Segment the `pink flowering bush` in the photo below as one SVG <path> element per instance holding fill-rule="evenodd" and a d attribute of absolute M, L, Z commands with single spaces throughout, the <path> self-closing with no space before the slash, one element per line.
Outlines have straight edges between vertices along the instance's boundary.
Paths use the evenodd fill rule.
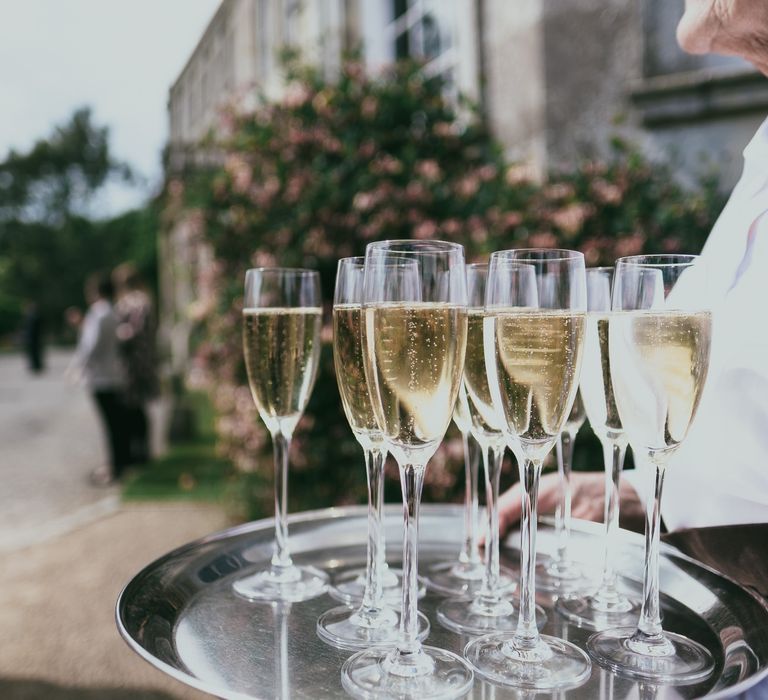
<path fill-rule="evenodd" d="M 206 287 L 213 290 L 214 303 L 201 304 L 193 377 L 210 391 L 219 416 L 217 426 L 221 449 L 243 469 L 266 475 L 252 496 L 256 512 L 271 499 L 271 444 L 248 392 L 241 351 L 240 324 L 242 284 L 247 267 L 277 265 L 310 267 L 320 270 L 326 306 L 331 304 L 337 259 L 362 254 L 368 241 L 389 238 L 438 238 L 463 242 L 470 260 L 484 259 L 493 250 L 522 246 L 565 247 L 583 250 L 589 265 L 610 264 L 619 256 L 643 252 L 699 250 L 722 203 L 712 181 L 693 193 L 678 186 L 667 169 L 650 164 L 622 143 L 616 143 L 615 158 L 609 163 L 587 162 L 569 172 L 554 173 L 544 182 L 535 181 L 525 166 L 507 163 L 479 114 L 468 104 L 457 107 L 445 99 L 440 79 L 425 77 L 414 63 L 399 63 L 377 79 L 367 78 L 358 62 L 349 61 L 335 82 L 327 83 L 315 69 L 288 64 L 289 86 L 282 101 L 261 104 L 254 112 L 224 114 L 227 130 L 221 167 L 211 172 L 189 173 L 173 188 L 185 187 L 187 206 L 197 207 L 204 216 L 203 237 L 213 249 L 216 264 L 206 272 Z M 321 371 L 306 413 L 295 436 L 292 454 L 292 506 L 307 507 L 356 502 L 365 494 L 362 456 L 343 415 L 336 387 L 328 327 L 325 332 Z M 427 499 L 456 498 L 462 489 L 460 440 L 454 428 L 427 470 Z M 600 466 L 599 450 L 587 455 L 592 467 Z"/>

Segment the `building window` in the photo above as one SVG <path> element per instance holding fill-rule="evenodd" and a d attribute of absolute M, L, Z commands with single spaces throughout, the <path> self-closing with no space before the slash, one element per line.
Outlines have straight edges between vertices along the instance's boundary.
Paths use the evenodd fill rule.
<path fill-rule="evenodd" d="M 283 25 L 283 44 L 287 46 L 291 46 L 297 41 L 298 35 L 298 26 L 299 16 L 301 12 L 301 4 L 300 0 L 286 0 L 284 7 L 285 15 Z"/>
<path fill-rule="evenodd" d="M 453 50 L 453 35 L 455 34 L 457 21 L 455 3 L 435 0 L 390 0 L 392 5 L 392 19 L 386 30 L 395 48 L 394 54 L 398 59 L 410 56 L 426 61 L 427 65 L 438 60 L 445 64 L 456 60 Z"/>

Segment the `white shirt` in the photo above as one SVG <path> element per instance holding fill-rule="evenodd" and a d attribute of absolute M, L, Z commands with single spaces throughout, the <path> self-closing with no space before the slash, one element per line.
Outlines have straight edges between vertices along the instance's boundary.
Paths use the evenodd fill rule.
<path fill-rule="evenodd" d="M 118 320 L 111 304 L 103 299 L 92 304 L 84 318 L 76 354 L 76 360 L 82 370 L 85 381 L 93 390 L 104 390 L 120 388 L 125 384 L 125 371 L 120 354 L 116 330 L 118 325 Z"/>
<path fill-rule="evenodd" d="M 697 415 L 685 441 L 670 461 L 666 474 L 661 509 L 668 530 L 730 524 L 768 522 L 768 123 L 767 119 L 744 151 L 745 164 L 743 174 L 701 252 L 707 263 L 707 289 L 700 292 L 710 294 L 713 306 L 713 332 L 710 370 Z M 642 469 L 625 475 L 644 499 L 652 488 L 647 471 Z"/>

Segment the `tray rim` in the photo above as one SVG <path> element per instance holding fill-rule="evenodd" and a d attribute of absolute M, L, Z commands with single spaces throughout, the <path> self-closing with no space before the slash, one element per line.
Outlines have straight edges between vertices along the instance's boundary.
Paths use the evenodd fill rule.
<path fill-rule="evenodd" d="M 123 622 L 121 614 L 124 600 L 135 582 L 165 562 L 204 545 L 274 527 L 274 515 L 219 530 L 175 548 L 148 563 L 132 576 L 121 588 L 116 600 L 114 614 L 119 634 L 130 648 L 151 665 L 182 683 L 215 697 L 220 697 L 210 685 L 190 673 L 164 662 L 145 649 L 128 631 Z M 357 504 L 301 511 L 288 515 L 288 524 L 301 523 L 317 519 L 334 520 L 355 516 L 367 515 L 367 506 Z M 672 545 L 662 542 L 660 552 L 692 564 L 717 576 L 737 587 L 758 603 L 768 616 L 768 602 L 756 593 L 740 584 L 732 578 L 682 552 Z M 713 700 L 724 700 L 747 691 L 768 678 L 768 663 L 765 668 L 734 685 L 703 697 Z M 426 503 L 420 505 L 420 513 L 460 514 L 464 511 L 463 506 L 456 504 Z M 599 523 L 573 518 L 571 527 L 577 531 L 588 532 L 603 526 Z M 621 537 L 643 539 L 641 534 L 621 528 Z M 233 691 L 227 694 L 227 698 L 240 698 L 251 700 L 252 696 Z M 402 510 L 402 505 L 388 502 L 384 507 L 386 512 Z M 554 522 L 552 518 L 545 516 L 539 521 Z"/>

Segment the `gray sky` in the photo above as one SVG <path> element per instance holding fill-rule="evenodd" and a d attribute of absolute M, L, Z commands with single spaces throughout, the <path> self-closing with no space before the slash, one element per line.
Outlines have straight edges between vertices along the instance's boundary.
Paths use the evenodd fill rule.
<path fill-rule="evenodd" d="M 22 151 L 50 132 L 53 126 L 65 121 L 78 106 L 91 105 L 97 123 L 110 126 L 110 142 L 116 156 L 130 163 L 149 182 L 141 189 L 111 186 L 94 209 L 99 214 L 112 214 L 139 203 L 158 185 L 161 177 L 160 153 L 167 136 L 166 101 L 169 87 L 181 70 L 218 5 L 218 0 L 0 0 L 0 160 L 12 148 Z"/>

